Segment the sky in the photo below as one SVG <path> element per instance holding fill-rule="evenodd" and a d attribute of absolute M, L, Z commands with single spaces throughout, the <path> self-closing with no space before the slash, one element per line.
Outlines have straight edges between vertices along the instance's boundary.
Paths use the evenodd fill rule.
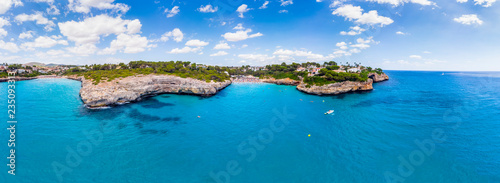
<path fill-rule="evenodd" d="M 136 60 L 157 61 L 189 61 L 203 64 L 232 66 L 251 65 L 261 66 L 269 64 L 335 61 L 339 63 L 354 63 L 391 70 L 485 71 L 500 71 L 500 3 L 494 0 L 219 0 L 50 0 L 0 0 L 0 62 L 15 63 L 37 62 L 79 65 L 128 62 Z"/>

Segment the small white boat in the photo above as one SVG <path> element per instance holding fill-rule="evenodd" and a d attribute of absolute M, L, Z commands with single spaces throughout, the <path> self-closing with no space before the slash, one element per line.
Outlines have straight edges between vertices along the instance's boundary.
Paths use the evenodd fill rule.
<path fill-rule="evenodd" d="M 331 110 L 327 111 L 325 114 L 324 112 L 325 115 L 330 114 L 331 114 L 335 111 L 334 110 Z"/>
<path fill-rule="evenodd" d="M 445 75 L 445 73 L 442 73 L 442 75 Z"/>

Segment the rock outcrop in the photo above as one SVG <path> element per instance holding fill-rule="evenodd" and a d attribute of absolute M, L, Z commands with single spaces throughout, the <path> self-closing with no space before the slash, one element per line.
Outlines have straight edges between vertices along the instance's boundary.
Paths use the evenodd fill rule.
<path fill-rule="evenodd" d="M 82 81 L 82 87 L 80 91 L 81 98 L 87 107 L 92 108 L 111 106 L 131 102 L 138 101 L 145 97 L 164 93 L 187 94 L 206 96 L 210 96 L 214 95 L 219 91 L 231 84 L 231 81 L 219 82 L 209 82 L 211 83 L 190 78 L 184 78 L 168 75 L 140 75 L 107 81 L 102 81 L 98 84 L 94 86 L 93 82 L 82 77 L 71 76 L 67 78 Z"/>
<path fill-rule="evenodd" d="M 375 73 L 371 73 L 367 76 L 372 79 L 375 83 L 384 81 L 389 80 L 389 76 L 384 73 L 380 74 Z"/>
<path fill-rule="evenodd" d="M 280 85 L 293 85 L 295 86 L 300 84 L 300 81 L 297 81 L 289 78 L 281 79 L 269 78 L 271 79 L 262 79 L 262 82 L 268 83 L 272 83 Z"/>
<path fill-rule="evenodd" d="M 368 91 L 373 90 L 373 85 L 372 87 L 373 79 L 369 79 L 365 82 L 359 82 L 347 81 L 336 83 L 329 84 L 321 86 L 312 85 L 308 87 L 307 83 L 302 83 L 297 86 L 297 90 L 310 94 L 319 95 L 334 95 L 352 92 L 359 91 Z"/>

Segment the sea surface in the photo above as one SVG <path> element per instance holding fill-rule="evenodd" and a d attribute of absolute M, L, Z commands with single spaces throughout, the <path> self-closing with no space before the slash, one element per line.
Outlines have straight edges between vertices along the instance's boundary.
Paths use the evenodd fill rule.
<path fill-rule="evenodd" d="M 97 182 L 102 183 L 141 182 L 151 183 L 232 182 L 254 183 L 275 182 L 348 183 L 352 182 L 367 183 L 397 182 L 414 183 L 500 182 L 500 72 L 438 72 L 387 71 L 390 81 L 374 84 L 374 91 L 331 96 L 317 96 L 301 93 L 292 86 L 281 86 L 270 84 L 233 84 L 213 97 L 205 98 L 196 96 L 168 94 L 152 97 L 139 102 L 101 110 L 90 110 L 85 108 L 79 96 L 80 82 L 66 79 L 42 79 L 16 82 L 16 176 L 8 175 L 9 134 L 7 120 L 7 83 L 0 83 L 0 116 L 3 130 L 0 131 L 1 183 Z M 331 116 L 323 114 L 331 108 L 335 111 Z"/>

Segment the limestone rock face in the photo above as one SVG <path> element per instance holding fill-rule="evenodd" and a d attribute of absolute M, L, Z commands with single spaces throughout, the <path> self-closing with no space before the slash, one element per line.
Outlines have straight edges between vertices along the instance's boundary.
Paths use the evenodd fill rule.
<path fill-rule="evenodd" d="M 371 73 L 367 76 L 372 79 L 373 79 L 373 83 L 374 81 L 375 83 L 384 81 L 389 80 L 389 76 L 384 73 L 380 74 L 375 73 Z"/>
<path fill-rule="evenodd" d="M 297 86 L 298 90 L 309 94 L 322 95 L 335 95 L 340 94 L 357 91 L 368 91 L 373 90 L 373 85 L 372 87 L 373 79 L 369 79 L 365 82 L 357 82 L 347 81 L 320 86 L 313 85 L 308 88 L 306 83 L 302 83 Z"/>
<path fill-rule="evenodd" d="M 268 83 L 272 83 L 280 85 L 299 85 L 300 83 L 300 81 L 297 81 L 289 78 L 281 79 L 269 78 L 271 79 L 263 79 L 262 82 Z"/>
<path fill-rule="evenodd" d="M 205 96 L 210 96 L 214 95 L 219 91 L 231 84 L 231 81 L 219 82 L 209 82 L 211 83 L 190 78 L 184 78 L 168 75 L 147 75 L 143 76 L 139 75 L 109 81 L 102 81 L 98 84 L 94 85 L 91 80 L 87 80 L 82 77 L 67 77 L 70 79 L 80 80 L 82 83 L 82 87 L 80 91 L 80 95 L 86 106 L 92 108 L 110 106 L 141 100 L 144 97 L 153 95 L 166 93 L 185 94 L 189 94 Z"/>

